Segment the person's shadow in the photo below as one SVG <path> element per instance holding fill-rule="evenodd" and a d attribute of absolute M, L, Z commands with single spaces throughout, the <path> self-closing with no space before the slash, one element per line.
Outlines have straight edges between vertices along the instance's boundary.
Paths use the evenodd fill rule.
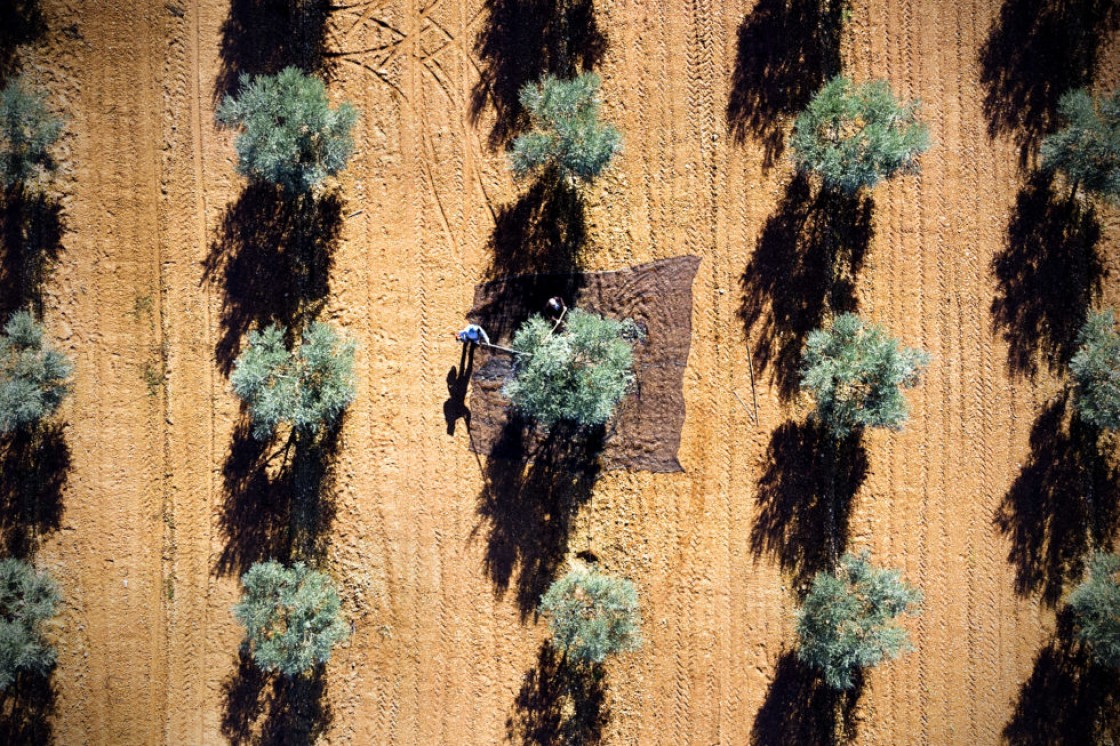
<path fill-rule="evenodd" d="M 443 409 L 446 422 L 448 435 L 454 436 L 456 424 L 462 418 L 469 433 L 471 426 L 471 412 L 466 403 L 466 398 L 473 369 L 475 349 L 476 345 L 464 343 L 458 368 L 453 366 L 448 370 L 447 379 L 448 399 L 444 402 Z"/>

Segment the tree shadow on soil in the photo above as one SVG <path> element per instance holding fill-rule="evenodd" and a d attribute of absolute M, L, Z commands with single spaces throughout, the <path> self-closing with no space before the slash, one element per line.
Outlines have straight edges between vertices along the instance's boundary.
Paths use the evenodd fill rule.
<path fill-rule="evenodd" d="M 289 677 L 261 672 L 253 662 L 247 649 L 241 648 L 237 669 L 222 683 L 223 697 L 222 734 L 234 746 L 312 746 L 327 731 L 332 720 L 332 713 L 326 695 L 326 676 L 322 667 L 318 667 L 309 674 Z"/>
<path fill-rule="evenodd" d="M 12 746 L 40 746 L 54 742 L 51 720 L 56 710 L 56 693 L 52 678 L 53 670 L 44 674 L 23 672 L 17 675 L 16 681 L 0 694 L 0 742 Z"/>
<path fill-rule="evenodd" d="M 485 568 L 498 596 L 502 597 L 514 582 L 517 603 L 523 620 L 535 612 L 541 596 L 552 582 L 566 555 L 573 522 L 581 506 L 590 499 L 601 469 L 599 458 L 606 435 L 601 427 L 589 432 L 558 423 L 540 439 L 534 439 L 525 422 L 511 415 L 487 459 L 478 510 L 481 521 L 488 529 Z"/>
<path fill-rule="evenodd" d="M 751 548 L 756 557 L 767 555 L 777 559 L 782 569 L 793 575 L 793 584 L 800 592 L 818 571 L 830 569 L 846 548 L 849 522 L 855 495 L 865 479 L 868 466 L 867 454 L 858 433 L 838 442 L 820 423 L 812 419 L 802 423 L 787 422 L 778 427 L 772 435 L 757 493 L 759 512 L 751 532 Z"/>
<path fill-rule="evenodd" d="M 1008 343 L 1008 365 L 1012 372 L 1032 377 L 1037 374 L 1040 358 L 1053 373 L 1063 370 L 1076 350 L 1076 339 L 1094 299 L 1100 294 L 1105 271 L 1096 251 L 1101 232 L 1093 208 L 1082 204 L 1073 196 L 1059 197 L 1054 194 L 1051 176 L 1037 171 L 1019 193 L 1009 222 L 1005 248 L 993 258 L 992 267 L 999 288 L 991 307 L 994 326 Z"/>
<path fill-rule="evenodd" d="M 220 322 L 221 332 L 216 348 L 216 357 L 222 373 L 228 376 L 240 351 L 243 337 L 251 328 L 276 323 L 292 329 L 315 316 L 325 304 L 329 294 L 330 272 L 341 233 L 343 201 L 338 194 L 292 196 L 272 185 L 251 182 L 226 212 L 204 265 L 204 282 L 221 283 L 224 292 Z"/>
<path fill-rule="evenodd" d="M 1102 46 L 1120 22 L 1120 6 L 1113 0 L 1005 0 L 980 54 L 981 81 L 985 89 L 984 109 L 991 137 L 1010 133 L 1020 150 L 1020 165 L 1025 167 L 1044 136 L 1056 128 L 1058 101 L 1065 92 L 1090 84 L 1095 75 Z"/>
<path fill-rule="evenodd" d="M 294 66 L 308 73 L 327 74 L 327 24 L 331 10 L 330 0 L 232 0 L 228 15 L 221 28 L 220 55 L 221 65 L 215 82 L 214 99 L 219 102 L 225 95 L 234 94 L 240 89 L 239 79 L 241 75 L 272 75 L 289 66 Z"/>
<path fill-rule="evenodd" d="M 1003 732 L 1004 742 L 1011 746 L 1049 746 L 1055 744 L 1066 746 L 1095 746 L 1120 741 L 1120 680 L 1114 672 L 1094 662 L 1086 648 L 1075 639 L 1072 615 L 1066 610 L 1058 616 L 1058 627 L 1054 636 L 1037 655 L 1031 675 L 1023 684 L 1013 713 Z"/>
<path fill-rule="evenodd" d="M 39 0 L 4 0 L 0 5 L 0 88 L 4 85 L 9 77 L 16 72 L 18 65 L 18 47 L 35 41 L 47 30 Z"/>
<path fill-rule="evenodd" d="M 493 255 L 487 278 L 494 280 L 512 276 L 529 276 L 509 285 L 508 291 L 497 293 L 473 315 L 474 320 L 485 328 L 493 340 L 507 337 L 532 314 L 541 312 L 549 298 L 559 295 L 571 306 L 583 284 L 581 255 L 588 242 L 584 203 L 577 190 L 559 179 L 546 176 L 538 180 L 514 204 L 501 208 L 488 246 Z"/>
<path fill-rule="evenodd" d="M 229 454 L 223 467 L 225 499 L 219 514 L 219 525 L 225 538 L 225 546 L 217 561 L 218 574 L 242 574 L 257 562 L 273 559 L 287 563 L 295 560 L 312 561 L 325 555 L 328 534 L 336 512 L 332 465 L 339 446 L 340 424 L 325 432 L 319 441 L 311 443 L 290 442 L 278 448 L 273 440 L 259 440 L 253 437 L 248 421 L 245 417 L 234 432 Z"/>
<path fill-rule="evenodd" d="M 869 197 L 830 190 L 815 190 L 806 177 L 798 175 L 791 181 L 774 214 L 767 221 L 740 282 L 744 294 L 739 311 L 748 340 L 755 334 L 754 359 L 760 373 L 769 370 L 783 400 L 790 400 L 798 393 L 800 357 L 809 332 L 821 327 L 829 313 L 834 314 L 856 311 L 856 280 L 873 234 L 872 220 L 873 202 Z"/>
<path fill-rule="evenodd" d="M 751 746 L 837 746 L 854 742 L 857 734 L 857 722 L 853 716 L 862 688 L 862 680 L 857 680 L 855 688 L 845 692 L 837 691 L 826 685 L 813 669 L 799 661 L 794 651 L 783 651 L 777 662 L 774 677 L 762 706 L 756 715 L 751 733 Z"/>
<path fill-rule="evenodd" d="M 31 308 L 41 315 L 42 309 L 41 290 L 63 249 L 62 238 L 65 229 L 61 204 L 54 198 L 22 188 L 11 188 L 5 191 L 0 207 L 0 319 L 5 319 L 16 310 Z"/>
<path fill-rule="evenodd" d="M 996 513 L 994 523 L 1010 541 L 1009 560 L 1016 568 L 1016 591 L 1022 595 L 1041 593 L 1042 602 L 1052 606 L 1058 603 L 1067 585 L 1082 578 L 1084 557 L 1095 547 L 1109 550 L 1120 511 L 1120 477 L 1098 447 L 1098 432 L 1078 417 L 1068 395 L 1063 395 L 1048 404 L 1033 425 L 1030 437 L 1030 454 Z"/>
<path fill-rule="evenodd" d="M 519 92 L 524 85 L 550 73 L 561 78 L 571 78 L 597 66 L 607 48 L 607 38 L 597 24 L 593 0 L 486 0 L 487 19 L 476 40 L 474 50 L 480 62 L 480 77 L 472 91 L 470 114 L 472 124 L 478 124 L 488 103 L 494 108 L 496 119 L 488 138 L 491 148 L 505 147 L 528 126 L 528 116 L 519 102 Z"/>
<path fill-rule="evenodd" d="M 736 141 L 743 142 L 748 136 L 757 138 L 764 147 L 764 168 L 771 168 L 783 153 L 785 128 L 789 120 L 801 112 L 826 81 L 838 74 L 841 68 L 840 41 L 846 2 L 842 0 L 761 0 L 744 19 L 738 31 L 738 50 L 726 115 L 729 129 Z"/>
<path fill-rule="evenodd" d="M 0 436 L 0 534 L 3 538 L 2 546 L 5 556 L 25 558 L 33 555 L 42 536 L 59 528 L 63 511 L 63 495 L 71 466 L 71 453 L 65 437 L 65 425 L 53 423 L 42 423 L 35 428 L 23 429 Z"/>
<path fill-rule="evenodd" d="M 556 653 L 547 641 L 541 644 L 536 665 L 525 674 L 523 685 L 516 698 L 514 712 L 507 720 L 507 741 L 524 746 L 590 746 L 601 743 L 610 715 L 606 700 L 606 673 L 602 664 L 574 664 Z"/>

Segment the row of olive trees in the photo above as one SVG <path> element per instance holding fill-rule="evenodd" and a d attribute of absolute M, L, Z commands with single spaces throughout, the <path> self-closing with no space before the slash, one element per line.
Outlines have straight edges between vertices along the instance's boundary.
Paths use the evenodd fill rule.
<path fill-rule="evenodd" d="M 916 105 L 898 105 L 883 82 L 856 87 L 840 77 L 826 85 L 797 120 L 791 142 L 797 167 L 820 178 L 825 187 L 852 191 L 871 186 L 895 173 L 916 171 L 916 158 L 928 145 L 928 135 L 915 117 Z M 900 654 L 910 647 L 905 632 L 891 621 L 901 613 L 914 611 L 921 596 L 891 572 L 871 569 L 865 556 L 846 555 L 835 572 L 817 574 L 798 616 L 799 658 L 819 669 L 828 685 L 841 689 L 852 687 L 856 670 Z M 907 415 L 901 389 L 916 385 L 929 357 L 920 351 L 904 349 L 877 328 L 848 313 L 835 319 L 831 327 L 811 334 L 805 347 L 801 384 L 816 398 L 816 415 L 838 439 L 867 427 L 900 428 Z M 1043 168 L 1065 176 L 1074 195 L 1080 188 L 1092 195 L 1115 201 L 1120 197 L 1120 91 L 1097 103 L 1083 90 L 1064 95 L 1060 108 L 1069 125 L 1045 139 L 1042 145 Z M 1070 363 L 1079 417 L 1103 431 L 1120 429 L 1120 340 L 1111 310 L 1092 315 L 1080 332 L 1078 350 Z M 1120 555 L 1098 553 L 1090 560 L 1085 580 L 1068 598 L 1078 624 L 1078 634 L 1100 663 L 1120 668 Z"/>
<path fill-rule="evenodd" d="M 790 142 L 794 164 L 799 172 L 819 182 L 819 190 L 855 195 L 899 174 L 917 173 L 919 156 L 930 146 L 928 130 L 918 117 L 918 102 L 900 102 L 884 80 L 857 84 L 840 75 L 824 84 L 796 120 Z M 897 621 L 900 615 L 918 613 L 922 594 L 901 580 L 900 572 L 872 567 L 867 551 L 833 558 L 833 568 L 816 573 L 803 599 L 797 617 L 797 658 L 817 671 L 827 685 L 840 691 L 856 687 L 861 671 L 913 649 L 906 631 Z M 809 334 L 802 355 L 800 386 L 815 400 L 814 416 L 837 443 L 875 427 L 899 431 L 909 416 L 903 390 L 917 385 L 930 358 L 924 351 L 904 347 L 879 326 L 848 312 L 832 319 L 831 323 Z M 827 527 L 834 548 L 836 525 Z"/>
<path fill-rule="evenodd" d="M 292 66 L 274 75 L 241 78 L 239 92 L 222 100 L 215 115 L 220 124 L 238 130 L 235 145 L 238 171 L 250 181 L 272 185 L 290 200 L 310 199 L 345 167 L 354 149 L 352 130 L 359 112 L 347 102 L 332 107 L 323 81 Z M 355 396 L 353 369 L 356 346 L 329 324 L 308 320 L 289 329 L 276 323 L 251 332 L 230 376 L 231 388 L 246 406 L 254 437 L 262 441 L 285 440 L 284 453 L 294 447 L 298 455 L 319 448 L 325 434 L 337 425 Z M 334 579 L 300 560 L 287 564 L 271 559 L 253 564 L 242 576 L 243 596 L 232 612 L 246 630 L 245 643 L 255 664 L 263 671 L 299 677 L 327 662 L 334 647 L 348 638 L 351 630 L 343 616 L 341 601 Z M 296 494 L 294 500 L 318 500 L 320 495 Z"/>
<path fill-rule="evenodd" d="M 7 319 L 0 337 L 0 442 L 17 435 L 31 438 L 55 414 L 71 390 L 72 363 L 47 342 L 43 328 L 30 309 L 17 311 Z M 44 624 L 55 615 L 60 598 L 57 584 L 46 571 L 38 570 L 28 559 L 0 558 L 0 694 L 14 684 L 22 674 L 48 675 L 57 657 L 53 646 L 44 633 Z M 51 151 L 63 132 L 63 120 L 50 110 L 45 93 L 18 76 L 0 90 L 0 182 L 5 210 L 15 211 L 15 204 L 45 189 L 56 166 Z M 29 247 L 5 245 L 4 251 L 28 263 L 41 259 L 28 256 Z M 7 235 L 23 238 L 25 231 L 8 230 Z M 33 279 L 30 274 L 21 278 L 25 283 Z M 0 479 L 11 477 L 0 473 Z"/>
<path fill-rule="evenodd" d="M 504 388 L 514 407 L 546 429 L 562 421 L 587 427 L 606 423 L 633 382 L 633 343 L 642 336 L 638 326 L 574 309 L 558 324 L 535 315 L 515 333 L 516 371 Z M 292 193 L 305 193 L 342 169 L 353 147 L 349 132 L 357 113 L 345 104 L 331 110 L 321 81 L 290 68 L 275 76 L 242 80 L 242 94 L 224 100 L 218 110 L 219 122 L 242 129 L 236 141 L 239 171 L 249 178 L 274 184 Z M 354 347 L 325 324 L 312 323 L 297 347 L 286 344 L 288 330 L 275 326 L 252 332 L 230 378 L 235 393 L 246 403 L 256 438 L 272 438 L 282 429 L 295 444 L 312 439 L 336 423 L 354 397 L 352 374 Z M 233 612 L 245 627 L 252 657 L 260 668 L 294 676 L 328 660 L 332 647 L 348 637 L 336 589 L 329 577 L 298 562 L 290 568 L 272 560 L 252 566 L 243 577 L 244 596 Z M 599 121 L 598 77 L 587 73 L 569 81 L 550 77 L 526 86 L 520 96 L 534 127 L 514 141 L 510 163 L 518 177 L 536 175 L 573 184 L 593 180 L 621 148 L 619 131 Z M 551 620 L 556 647 L 579 663 L 602 662 L 607 655 L 639 645 L 640 612 L 632 583 L 583 567 L 558 580 L 541 599 L 541 611 Z"/>
<path fill-rule="evenodd" d="M 1086 90 L 1076 90 L 1063 95 L 1058 110 L 1067 125 L 1044 139 L 1041 146 L 1042 168 L 1060 174 L 1068 183 L 1071 197 L 1083 192 L 1087 198 L 1098 198 L 1113 202 L 1120 200 L 1120 90 L 1096 102 Z M 1079 333 L 1077 350 L 1069 364 L 1078 416 L 1099 433 L 1120 431 L 1120 339 L 1112 310 L 1107 309 L 1089 316 Z M 1088 559 L 1086 576 L 1067 598 L 1077 623 L 1077 634 L 1099 664 L 1120 669 L 1120 555 L 1097 551 Z"/>

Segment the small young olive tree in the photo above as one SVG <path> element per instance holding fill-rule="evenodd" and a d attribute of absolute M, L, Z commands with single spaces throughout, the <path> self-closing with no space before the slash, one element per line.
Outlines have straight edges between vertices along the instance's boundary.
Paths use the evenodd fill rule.
<path fill-rule="evenodd" d="M 899 173 L 910 173 L 918 171 L 918 157 L 929 148 L 928 128 L 918 120 L 918 102 L 900 103 L 884 80 L 855 85 L 847 77 L 839 76 L 829 81 L 814 97 L 796 120 L 790 142 L 796 167 L 801 171 L 819 174 L 826 187 L 854 193 L 864 187 L 871 187 Z"/>
<path fill-rule="evenodd" d="M 831 327 L 814 331 L 809 335 L 803 357 L 801 386 L 811 391 L 816 401 L 816 414 L 836 437 L 840 438 L 865 427 L 882 427 L 898 430 L 909 416 L 902 389 L 916 386 L 930 357 L 924 351 L 901 347 L 878 326 L 867 322 L 853 314 L 845 314 L 836 318 Z"/>
<path fill-rule="evenodd" d="M 1099 553 L 1090 560 L 1088 577 L 1070 594 L 1069 604 L 1077 619 L 1079 638 L 1088 645 L 1094 658 L 1102 665 L 1120 669 L 1120 555 Z"/>
<path fill-rule="evenodd" d="M 52 349 L 45 343 L 43 330 L 28 312 L 14 313 L 7 323 L 0 338 L 0 434 L 36 424 L 56 411 L 70 390 L 68 381 L 73 367 L 63 354 Z"/>
<path fill-rule="evenodd" d="M 289 66 L 276 75 L 251 77 L 242 75 L 240 93 L 225 97 L 216 111 L 219 124 L 241 128 L 236 143 L 239 172 L 248 178 L 280 185 L 292 193 L 306 192 L 344 168 L 353 150 L 352 128 L 358 117 L 358 111 L 347 102 L 333 109 L 329 103 L 324 82 Z"/>
<path fill-rule="evenodd" d="M 233 608 L 234 617 L 246 628 L 246 639 L 254 661 L 261 670 L 290 676 L 305 673 L 316 665 L 328 662 L 333 647 L 349 638 L 349 627 L 342 618 L 340 597 L 331 578 L 298 562 L 289 568 L 274 560 L 254 564 L 242 577 L 243 597 Z"/>
<path fill-rule="evenodd" d="M 553 583 L 541 599 L 539 610 L 547 619 L 552 635 L 552 644 L 559 651 L 577 663 L 602 663 L 609 655 L 638 649 L 641 645 L 641 617 L 636 589 L 631 581 L 599 573 L 595 569 L 577 568 Z"/>
<path fill-rule="evenodd" d="M 237 359 L 231 380 L 234 393 L 247 403 L 255 437 L 262 440 L 272 437 L 280 423 L 287 423 L 296 435 L 314 434 L 336 422 L 355 397 L 352 376 L 355 348 L 353 341 L 342 340 L 331 326 L 317 322 L 310 325 L 297 349 L 289 350 L 285 344 L 286 329 L 274 324 L 263 330 L 250 332 L 247 347 Z"/>
<path fill-rule="evenodd" d="M 62 120 L 51 112 L 47 106 L 45 93 L 31 89 L 22 78 L 15 78 L 0 91 L 0 186 L 8 188 L 18 185 L 25 185 L 55 167 L 49 151 L 61 135 L 63 128 Z"/>
<path fill-rule="evenodd" d="M 558 422 L 565 421 L 584 426 L 600 425 L 607 422 L 633 382 L 633 344 L 642 335 L 639 328 L 632 320 L 616 321 L 577 309 L 567 312 L 564 325 L 554 330 L 555 324 L 538 315 L 531 317 L 516 331 L 511 346 L 521 354 L 515 355 L 513 377 L 506 382 L 502 391 L 517 409 L 547 429 Z"/>
<path fill-rule="evenodd" d="M 797 615 L 798 658 L 821 673 L 827 685 L 840 691 L 853 688 L 859 670 L 874 666 L 886 659 L 894 659 L 912 649 L 907 632 L 894 621 L 902 613 L 918 613 L 921 600 L 921 593 L 902 581 L 898 571 L 872 568 L 867 551 L 858 555 L 844 554 L 837 572 L 821 572 L 816 575 Z"/>
<path fill-rule="evenodd" d="M 1076 386 L 1076 404 L 1078 412 L 1085 421 L 1101 429 L 1114 430 L 1120 428 L 1120 336 L 1116 331 L 1113 311 L 1107 310 L 1090 316 L 1079 332 L 1078 349 L 1070 363 L 1070 370 Z"/>
<path fill-rule="evenodd" d="M 515 139 L 510 155 L 512 168 L 516 176 L 520 178 L 532 173 L 553 170 L 570 182 L 590 182 L 602 172 L 621 149 L 621 134 L 614 126 L 599 121 L 600 102 L 597 96 L 601 81 L 595 73 L 585 73 L 569 81 L 548 74 L 537 82 L 527 84 L 520 90 L 520 102 L 530 115 L 533 129 Z"/>
<path fill-rule="evenodd" d="M 1097 104 L 1086 90 L 1080 89 L 1063 94 L 1059 104 L 1059 112 L 1068 123 L 1065 128 L 1046 137 L 1041 144 L 1042 165 L 1045 169 L 1061 172 L 1071 183 L 1073 191 L 1079 188 L 1112 200 L 1120 199 L 1120 88 Z"/>
<path fill-rule="evenodd" d="M 41 627 L 43 623 L 53 617 L 60 598 L 56 584 L 46 572 L 37 570 L 26 561 L 11 558 L 0 560 L 0 692 L 4 691 L 14 682 L 21 671 L 43 674 L 49 671 L 55 662 L 55 650 L 43 637 Z"/>

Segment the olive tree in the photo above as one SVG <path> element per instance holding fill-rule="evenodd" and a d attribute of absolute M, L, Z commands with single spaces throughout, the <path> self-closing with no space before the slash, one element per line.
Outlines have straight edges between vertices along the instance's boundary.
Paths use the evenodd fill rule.
<path fill-rule="evenodd" d="M 236 141 L 239 173 L 249 178 L 279 185 L 294 193 L 306 192 L 344 168 L 353 150 L 352 128 L 358 117 L 358 111 L 347 102 L 331 108 L 323 81 L 290 66 L 277 74 L 253 77 L 242 75 L 240 93 L 224 97 L 216 113 L 218 123 L 241 129 Z"/>
<path fill-rule="evenodd" d="M 46 572 L 37 570 L 26 561 L 8 558 L 0 561 L 0 692 L 6 690 L 16 679 L 21 671 L 44 674 L 50 670 L 56 659 L 54 648 L 43 637 L 42 624 L 54 616 L 60 598 L 56 584 Z"/>
<path fill-rule="evenodd" d="M 1113 430 L 1120 428 L 1120 336 L 1116 331 L 1113 311 L 1107 310 L 1091 315 L 1086 321 L 1079 333 L 1077 350 L 1070 362 L 1070 369 L 1075 385 L 1077 410 L 1083 420 L 1099 428 Z"/>
<path fill-rule="evenodd" d="M 317 322 L 310 325 L 298 346 L 290 350 L 285 342 L 286 330 L 275 323 L 263 330 L 250 332 L 247 347 L 236 360 L 231 382 L 235 394 L 247 404 L 255 437 L 262 439 L 270 438 L 282 423 L 288 425 L 296 435 L 314 434 L 338 421 L 355 396 L 353 382 L 354 342 L 341 339 L 332 326 Z"/>
<path fill-rule="evenodd" d="M 802 172 L 818 174 L 827 187 L 853 193 L 864 187 L 871 187 L 899 173 L 911 173 L 918 171 L 918 157 L 929 148 L 928 128 L 918 120 L 918 102 L 900 103 L 886 82 L 879 80 L 856 85 L 847 77 L 839 76 L 829 81 L 813 98 L 796 120 L 790 143 L 796 167 Z"/>
<path fill-rule="evenodd" d="M 631 581 L 602 574 L 593 569 L 581 567 L 575 569 L 553 583 L 541 599 L 539 610 L 547 619 L 552 635 L 552 644 L 558 650 L 577 663 L 602 663 L 609 655 L 638 649 L 641 645 L 641 618 L 636 588 Z"/>
<path fill-rule="evenodd" d="M 33 89 L 21 78 L 14 78 L 0 92 L 0 185 L 6 188 L 28 184 L 38 177 L 52 170 L 55 166 L 50 150 L 62 134 L 63 122 L 47 106 L 45 93 Z"/>
<path fill-rule="evenodd" d="M 1041 145 L 1042 164 L 1045 169 L 1061 172 L 1069 181 L 1074 192 L 1080 187 L 1089 192 L 1114 200 L 1120 199 L 1120 88 L 1097 103 L 1084 88 L 1065 93 L 1059 101 L 1059 114 L 1068 122 L 1064 128 L 1044 138 Z"/>
<path fill-rule="evenodd" d="M 830 328 L 813 331 L 808 337 L 802 363 L 801 386 L 811 392 L 815 399 L 817 415 L 836 437 L 840 438 L 865 427 L 882 427 L 899 430 L 909 415 L 902 390 L 917 385 L 930 357 L 923 351 L 902 347 L 880 327 L 852 314 L 845 314 L 836 318 Z"/>
<path fill-rule="evenodd" d="M 0 434 L 36 424 L 56 411 L 70 390 L 69 379 L 73 367 L 65 355 L 53 349 L 45 342 L 42 328 L 28 312 L 21 311 L 12 315 L 0 336 Z"/>
<path fill-rule="evenodd" d="M 857 555 L 845 554 L 835 572 L 820 572 L 816 575 L 797 615 L 798 659 L 819 671 L 827 685 L 839 691 L 855 687 L 857 672 L 888 659 L 894 659 L 912 649 L 907 632 L 895 620 L 903 613 L 916 614 L 922 601 L 920 592 L 902 581 L 899 571 L 872 568 L 867 551 Z"/>
<path fill-rule="evenodd" d="M 615 127 L 599 120 L 599 77 L 593 73 L 584 73 L 568 81 L 548 74 L 536 82 L 527 84 L 520 90 L 520 102 L 530 116 L 532 129 L 514 140 L 510 155 L 512 168 L 516 176 L 523 177 L 532 173 L 553 169 L 570 182 L 580 181 L 589 182 L 599 175 L 621 149 L 621 135 Z"/>
<path fill-rule="evenodd" d="M 573 308 L 566 315 L 565 322 L 561 327 L 538 315 L 531 317 L 515 332 L 511 347 L 516 351 L 513 375 L 504 385 L 503 392 L 517 409 L 545 428 L 564 420 L 584 427 L 605 424 L 634 381 L 633 364 L 633 344 L 642 336 L 639 328 L 632 320 L 618 321 Z"/>
<path fill-rule="evenodd" d="M 1090 560 L 1088 576 L 1070 595 L 1069 604 L 1075 615 L 1078 627 L 1078 637 L 1088 645 L 1094 658 L 1103 665 L 1120 669 L 1120 555 L 1099 553 Z"/>
<path fill-rule="evenodd" d="M 246 641 L 254 661 L 260 669 L 289 676 L 303 674 L 318 664 L 327 662 L 334 647 L 349 638 L 349 626 L 342 618 L 340 597 L 330 577 L 299 562 L 289 567 L 272 560 L 254 564 L 242 577 L 243 597 L 233 608 L 234 617 L 246 628 Z"/>

